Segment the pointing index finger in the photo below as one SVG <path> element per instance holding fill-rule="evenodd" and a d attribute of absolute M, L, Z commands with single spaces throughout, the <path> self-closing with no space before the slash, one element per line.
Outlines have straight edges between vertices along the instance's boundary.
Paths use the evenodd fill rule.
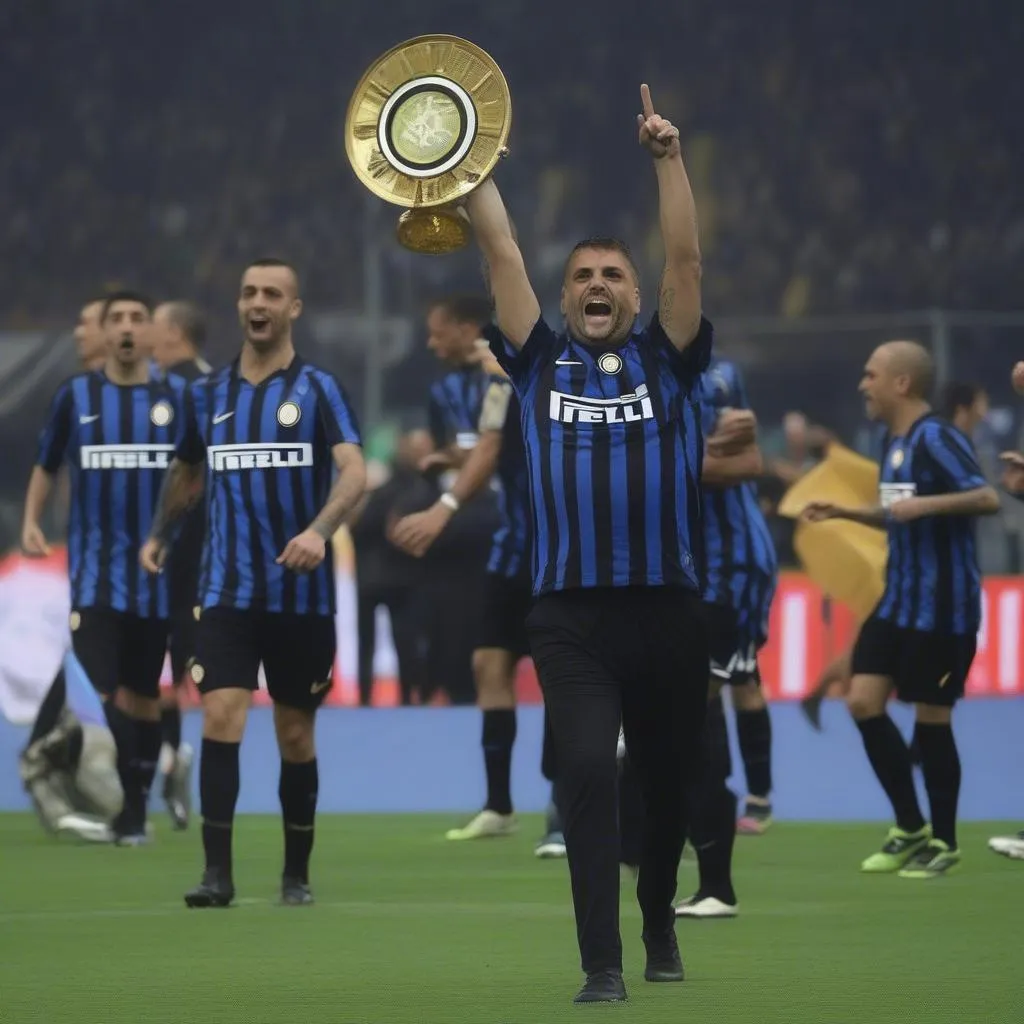
<path fill-rule="evenodd" d="M 646 83 L 641 85 L 641 95 L 644 118 L 647 119 L 654 116 L 655 112 L 649 87 Z"/>

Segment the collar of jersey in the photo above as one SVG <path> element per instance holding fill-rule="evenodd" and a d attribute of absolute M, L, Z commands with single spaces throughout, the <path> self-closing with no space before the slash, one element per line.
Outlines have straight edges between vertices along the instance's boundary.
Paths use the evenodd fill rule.
<path fill-rule="evenodd" d="M 639 314 L 634 320 L 630 333 L 623 341 L 617 344 L 591 344 L 575 338 L 571 333 L 567 325 L 564 329 L 565 336 L 570 347 L 577 350 L 581 350 L 589 355 L 592 360 L 596 360 L 600 356 L 609 352 L 617 353 L 631 344 L 645 330 Z"/>
<path fill-rule="evenodd" d="M 229 374 L 241 383 L 254 388 L 261 388 L 282 377 L 289 383 L 295 380 L 304 364 L 302 359 L 297 352 L 292 361 L 287 367 L 277 370 L 258 384 L 254 384 L 242 376 L 240 372 L 240 354 L 229 364 Z"/>

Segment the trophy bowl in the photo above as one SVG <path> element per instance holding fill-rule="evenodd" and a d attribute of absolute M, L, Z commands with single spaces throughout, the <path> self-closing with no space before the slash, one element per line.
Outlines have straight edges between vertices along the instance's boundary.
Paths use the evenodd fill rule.
<path fill-rule="evenodd" d="M 361 183 L 379 198 L 405 209 L 398 222 L 397 235 L 402 246 L 419 253 L 441 254 L 457 250 L 469 241 L 469 222 L 457 205 L 491 174 L 498 161 L 507 154 L 507 142 L 511 126 L 511 99 L 505 78 L 495 61 L 478 46 L 457 36 L 440 34 L 415 37 L 388 50 L 363 74 L 350 99 L 345 120 L 346 155 Z"/>

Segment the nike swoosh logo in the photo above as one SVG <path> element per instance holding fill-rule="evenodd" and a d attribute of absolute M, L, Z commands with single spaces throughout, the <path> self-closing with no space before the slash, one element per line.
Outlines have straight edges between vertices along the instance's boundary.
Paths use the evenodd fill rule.
<path fill-rule="evenodd" d="M 580 361 L 566 360 L 556 360 L 556 365 L 563 366 L 579 366 L 584 364 Z"/>
<path fill-rule="evenodd" d="M 310 688 L 311 694 L 317 694 L 331 686 L 331 679 L 320 683 L 313 683 Z"/>
<path fill-rule="evenodd" d="M 940 688 L 944 687 L 946 683 L 947 683 L 951 676 L 951 672 L 947 672 L 941 679 L 938 684 Z"/>
<path fill-rule="evenodd" d="M 94 415 L 84 415 L 80 416 L 80 424 L 85 425 L 93 422 L 99 419 L 99 413 Z"/>
<path fill-rule="evenodd" d="M 234 415 L 233 411 L 225 413 L 213 416 L 212 423 L 216 425 L 224 421 Z"/>

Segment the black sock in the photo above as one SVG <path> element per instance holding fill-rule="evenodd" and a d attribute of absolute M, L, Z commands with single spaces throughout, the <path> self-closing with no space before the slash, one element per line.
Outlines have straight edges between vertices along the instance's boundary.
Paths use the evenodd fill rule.
<path fill-rule="evenodd" d="M 747 785 L 750 795 L 767 800 L 772 790 L 771 767 L 771 721 L 767 707 L 754 710 L 738 710 L 736 716 L 738 742 L 745 769 Z"/>
<path fill-rule="evenodd" d="M 885 713 L 879 716 L 857 721 L 869 760 L 892 806 L 898 827 L 908 832 L 918 832 L 925 824 L 920 810 L 914 785 L 910 752 L 893 720 Z"/>
<path fill-rule="evenodd" d="M 944 841 L 952 849 L 957 849 L 956 822 L 958 801 L 961 779 L 961 764 L 951 726 L 947 724 L 930 724 L 916 723 L 915 736 L 921 757 L 922 769 L 930 806 L 934 838 Z"/>
<path fill-rule="evenodd" d="M 137 818 L 133 823 L 144 829 L 149 794 L 156 771 L 162 740 L 161 722 L 132 719 L 132 723 L 136 736 L 135 751 L 130 768 L 132 775 L 132 785 L 137 803 Z"/>
<path fill-rule="evenodd" d="M 221 869 L 230 876 L 232 867 L 232 836 L 233 820 L 239 789 L 239 743 L 230 743 L 203 738 L 199 777 L 201 811 L 203 819 L 202 834 L 207 868 Z"/>
<path fill-rule="evenodd" d="M 482 744 L 484 755 L 487 783 L 487 799 L 485 808 L 501 814 L 512 814 L 511 783 L 511 758 L 517 730 L 516 713 L 514 709 L 484 710 L 483 715 Z"/>
<path fill-rule="evenodd" d="M 700 758 L 696 780 L 690 790 L 691 810 L 689 836 L 697 855 L 699 871 L 699 887 L 697 895 L 702 898 L 713 897 L 733 906 L 737 902 L 731 876 L 732 854 L 736 831 L 736 797 L 726 784 L 732 768 L 727 728 L 722 703 L 719 698 L 710 702 L 700 745 Z"/>
<path fill-rule="evenodd" d="M 308 883 L 309 863 L 314 841 L 314 825 L 318 793 L 318 764 L 315 758 L 307 762 L 297 763 L 282 761 L 280 770 L 279 791 L 284 829 L 285 850 L 283 875 Z"/>
<path fill-rule="evenodd" d="M 104 708 L 108 724 L 115 741 L 117 754 L 116 765 L 124 796 L 124 804 L 115 826 L 118 831 L 133 832 L 142 828 L 144 823 L 144 808 L 141 791 L 137 789 L 138 775 L 134 768 L 137 755 L 138 734 L 133 720 L 114 704 L 113 698 L 105 702 Z"/>
<path fill-rule="evenodd" d="M 162 741 L 167 743 L 170 748 L 177 753 L 181 743 L 182 720 L 180 708 L 176 704 L 163 707 L 161 711 L 161 719 Z"/>
<path fill-rule="evenodd" d="M 41 703 L 27 743 L 30 745 L 49 733 L 56 727 L 66 701 L 66 683 L 64 673 L 60 669 Z"/>

